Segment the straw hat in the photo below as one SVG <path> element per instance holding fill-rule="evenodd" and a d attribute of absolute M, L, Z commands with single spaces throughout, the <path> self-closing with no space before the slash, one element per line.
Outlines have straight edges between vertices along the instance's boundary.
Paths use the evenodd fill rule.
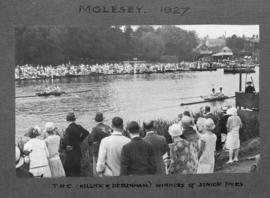
<path fill-rule="evenodd" d="M 181 136 L 182 134 L 182 128 L 180 124 L 174 123 L 176 124 L 171 125 L 168 130 L 168 131 L 171 136 L 172 137 Z"/>
<path fill-rule="evenodd" d="M 196 124 L 197 124 L 198 130 L 200 130 L 201 131 L 205 123 L 206 119 L 207 118 L 199 117 Z"/>
<path fill-rule="evenodd" d="M 237 109 L 235 107 L 231 107 L 233 108 L 228 109 L 227 112 L 228 115 L 237 115 Z"/>
<path fill-rule="evenodd" d="M 228 108 L 229 107 L 225 105 L 221 107 L 221 109 L 223 112 L 227 112 Z"/>
<path fill-rule="evenodd" d="M 210 130 L 210 131 L 214 129 L 215 127 L 214 121 L 210 118 L 209 118 L 205 120 L 204 127 L 205 130 Z"/>
<path fill-rule="evenodd" d="M 46 132 L 50 132 L 54 130 L 55 128 L 55 126 L 53 122 L 47 122 L 45 125 L 45 130 Z"/>
<path fill-rule="evenodd" d="M 16 159 L 15 157 L 16 168 L 17 168 L 21 167 L 24 163 L 24 160 L 22 156 L 21 158 L 21 152 L 19 148 L 18 147 L 17 145 L 15 148 L 15 155 Z"/>

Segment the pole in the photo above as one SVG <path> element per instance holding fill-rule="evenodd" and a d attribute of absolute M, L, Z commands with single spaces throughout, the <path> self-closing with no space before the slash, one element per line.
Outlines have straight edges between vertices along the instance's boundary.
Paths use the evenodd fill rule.
<path fill-rule="evenodd" d="M 240 75 L 239 78 L 239 92 L 243 91 L 242 90 L 242 72 L 240 72 L 239 75 Z"/>

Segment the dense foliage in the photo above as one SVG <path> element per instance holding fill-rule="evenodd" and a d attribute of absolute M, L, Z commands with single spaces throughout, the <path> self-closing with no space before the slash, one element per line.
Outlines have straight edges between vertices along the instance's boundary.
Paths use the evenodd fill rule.
<path fill-rule="evenodd" d="M 130 26 L 84 27 L 44 27 L 36 26 L 32 27 L 17 27 L 15 33 L 16 37 L 15 44 L 16 65 L 31 64 L 54 65 L 71 62 L 75 64 L 80 63 L 91 63 L 116 62 L 126 60 L 131 60 L 136 59 L 157 62 L 162 61 L 171 62 L 175 62 L 183 60 L 188 60 L 192 51 L 198 44 L 198 39 L 196 33 L 192 31 L 187 31 L 175 26 L 163 26 L 154 29 L 152 26 L 140 26 L 135 29 Z"/>

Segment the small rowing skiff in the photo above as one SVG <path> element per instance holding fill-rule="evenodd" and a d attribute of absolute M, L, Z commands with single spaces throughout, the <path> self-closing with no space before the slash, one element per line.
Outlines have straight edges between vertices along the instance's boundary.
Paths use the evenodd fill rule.
<path fill-rule="evenodd" d="M 221 101 L 226 99 L 230 97 L 224 95 L 222 96 L 203 96 L 202 98 L 206 101 Z"/>
<path fill-rule="evenodd" d="M 58 92 L 54 91 L 50 92 L 40 92 L 36 93 L 36 95 L 41 97 L 56 96 L 62 96 L 60 95 L 65 94 L 65 92 L 63 91 Z"/>

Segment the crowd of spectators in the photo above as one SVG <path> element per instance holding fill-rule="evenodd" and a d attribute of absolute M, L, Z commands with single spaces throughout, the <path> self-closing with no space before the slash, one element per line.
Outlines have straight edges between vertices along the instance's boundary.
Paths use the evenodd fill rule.
<path fill-rule="evenodd" d="M 96 125 L 92 128 L 90 134 L 87 129 L 76 123 L 76 118 L 74 113 L 70 113 L 66 116 L 67 126 L 63 134 L 58 131 L 53 122 L 46 123 L 43 133 L 38 125 L 31 128 L 25 135 L 28 139 L 25 141 L 18 141 L 16 147 L 16 173 L 18 177 L 71 177 L 90 176 L 103 177 L 127 175 L 155 175 L 182 174 L 193 174 L 214 173 L 217 151 L 221 151 L 225 149 L 229 151 L 229 157 L 228 164 L 237 163 L 240 144 L 239 130 L 242 126 L 241 120 L 237 113 L 236 107 L 229 108 L 225 106 L 222 109 L 222 114 L 218 116 L 212 112 L 209 106 L 206 106 L 202 115 L 197 117 L 190 112 L 186 111 L 178 115 L 178 119 L 169 127 L 165 134 L 158 134 L 154 120 L 145 121 L 141 127 L 137 121 L 131 121 L 125 126 L 122 117 L 114 117 L 111 122 L 111 127 L 103 123 L 104 118 L 102 113 L 98 112 L 95 117 Z M 83 146 L 88 145 L 86 149 Z"/>

